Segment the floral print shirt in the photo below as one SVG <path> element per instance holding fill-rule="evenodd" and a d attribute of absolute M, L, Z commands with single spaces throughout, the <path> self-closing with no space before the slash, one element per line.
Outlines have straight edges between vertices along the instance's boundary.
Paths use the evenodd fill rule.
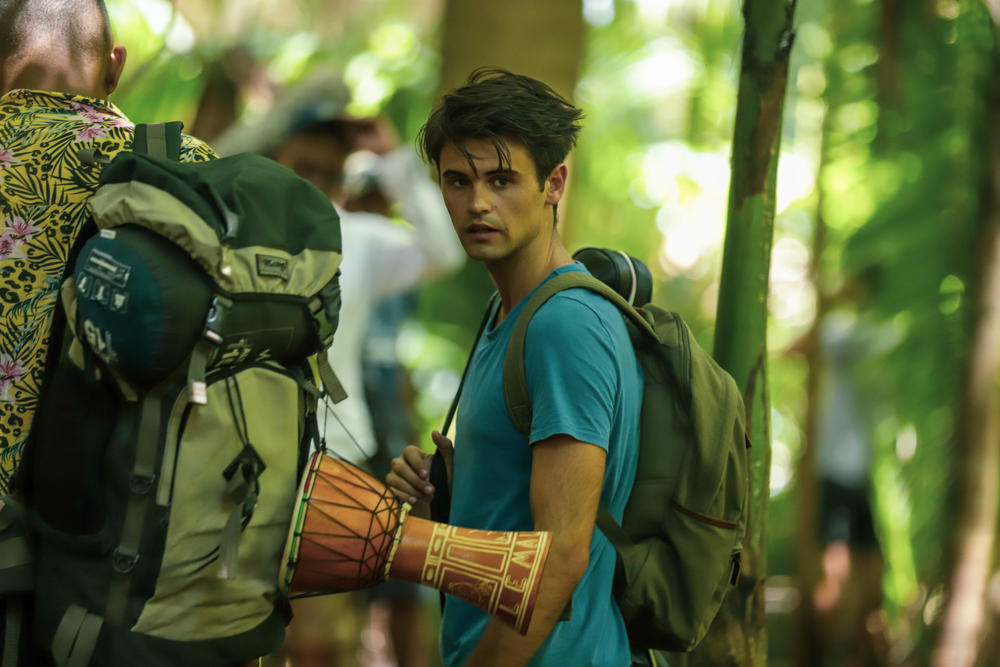
<path fill-rule="evenodd" d="M 74 243 L 89 214 L 89 200 L 96 187 L 101 168 L 99 162 L 81 160 L 79 151 L 89 149 L 108 159 L 132 146 L 134 126 L 119 109 L 107 101 L 53 92 L 19 89 L 0 96 L 0 493 L 6 493 L 29 432 L 39 398 L 49 341 L 49 331 L 65 266 Z M 217 157 L 210 147 L 195 138 L 184 136 L 181 154 L 181 161 L 203 161 Z"/>

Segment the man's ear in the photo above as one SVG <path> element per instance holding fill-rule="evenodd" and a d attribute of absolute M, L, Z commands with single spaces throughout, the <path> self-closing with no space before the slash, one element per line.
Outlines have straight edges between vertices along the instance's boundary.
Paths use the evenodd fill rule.
<path fill-rule="evenodd" d="M 125 47 L 121 45 L 115 45 L 109 55 L 103 83 L 106 96 L 111 94 L 117 87 L 125 65 L 127 53 Z"/>
<path fill-rule="evenodd" d="M 561 163 L 552 170 L 546 181 L 545 200 L 546 205 L 554 205 L 558 204 L 565 192 L 568 175 L 568 169 L 565 163 Z"/>

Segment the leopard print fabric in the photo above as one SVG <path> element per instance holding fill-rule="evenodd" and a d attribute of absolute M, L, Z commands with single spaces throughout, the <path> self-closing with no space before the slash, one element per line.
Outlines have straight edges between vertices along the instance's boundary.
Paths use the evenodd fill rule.
<path fill-rule="evenodd" d="M 0 97 L 0 493 L 6 493 L 31 426 L 41 389 L 51 324 L 59 287 L 70 251 L 89 213 L 89 199 L 96 187 L 102 163 L 82 160 L 79 151 L 89 149 L 95 154 L 109 159 L 132 146 L 134 125 L 117 107 L 106 101 L 64 94 L 20 89 Z M 210 147 L 195 138 L 184 136 L 181 161 L 204 161 L 217 157 Z"/>

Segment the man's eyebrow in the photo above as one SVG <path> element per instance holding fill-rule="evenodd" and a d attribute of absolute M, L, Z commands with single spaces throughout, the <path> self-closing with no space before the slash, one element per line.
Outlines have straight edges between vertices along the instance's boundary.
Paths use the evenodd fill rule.
<path fill-rule="evenodd" d="M 510 168 L 505 168 L 501 167 L 501 168 L 494 169 L 487 172 L 486 173 L 487 176 L 519 176 L 520 172 L 514 169 Z"/>
<path fill-rule="evenodd" d="M 460 170 L 454 169 L 447 169 L 441 173 L 442 178 L 447 177 L 467 177 L 466 173 Z"/>

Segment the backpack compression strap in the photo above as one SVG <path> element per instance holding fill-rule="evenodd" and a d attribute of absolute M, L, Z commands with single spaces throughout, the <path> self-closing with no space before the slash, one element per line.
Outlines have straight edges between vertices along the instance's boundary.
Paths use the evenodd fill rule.
<path fill-rule="evenodd" d="M 137 124 L 135 128 L 133 152 L 174 161 L 179 161 L 182 141 L 181 134 L 184 124 L 180 121 L 174 121 L 166 123 Z"/>

